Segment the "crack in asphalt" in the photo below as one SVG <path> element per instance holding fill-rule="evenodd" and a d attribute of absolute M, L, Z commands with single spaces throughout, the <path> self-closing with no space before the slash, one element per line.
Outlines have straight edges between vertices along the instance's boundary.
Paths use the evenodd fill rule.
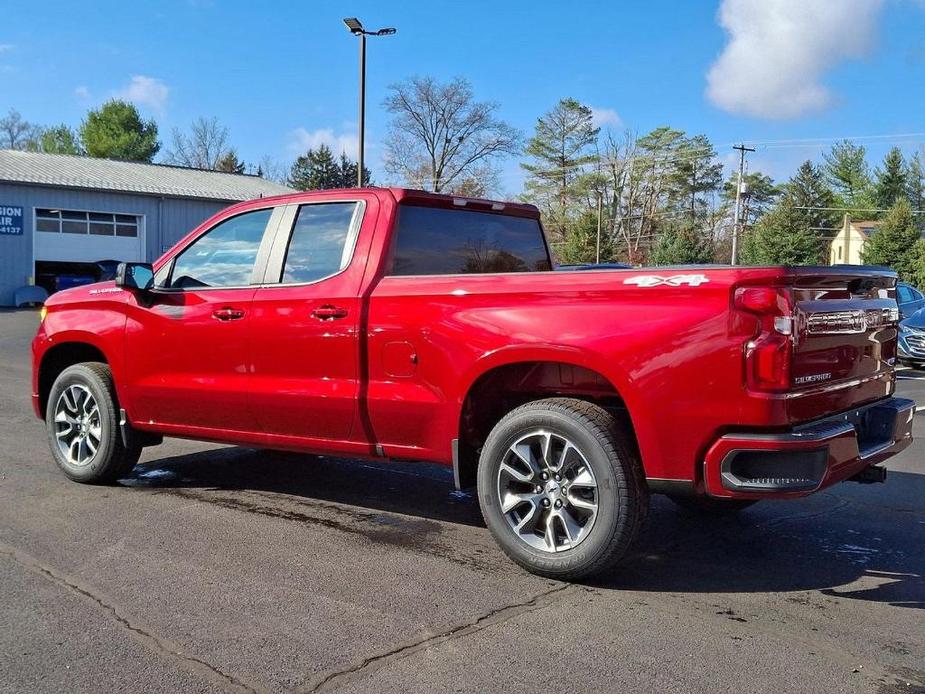
<path fill-rule="evenodd" d="M 447 629 L 439 633 L 398 645 L 388 651 L 367 657 L 347 667 L 319 675 L 313 684 L 306 688 L 299 689 L 300 694 L 312 694 L 327 690 L 336 685 L 341 685 L 360 678 L 395 661 L 449 640 L 461 638 L 514 618 L 522 614 L 545 608 L 555 602 L 551 597 L 570 589 L 579 590 L 579 586 L 564 584 L 538 594 L 529 600 L 500 607 L 490 611 L 468 622 Z"/>
<path fill-rule="evenodd" d="M 91 601 L 98 607 L 107 612 L 118 625 L 129 631 L 149 649 L 165 656 L 178 663 L 192 673 L 220 686 L 226 691 L 256 694 L 268 691 L 263 687 L 248 684 L 201 659 L 184 652 L 180 646 L 138 625 L 122 614 L 117 606 L 108 602 L 91 587 L 65 575 L 61 572 L 19 549 L 0 542 L 0 555 L 5 555 L 25 569 L 59 586 Z"/>

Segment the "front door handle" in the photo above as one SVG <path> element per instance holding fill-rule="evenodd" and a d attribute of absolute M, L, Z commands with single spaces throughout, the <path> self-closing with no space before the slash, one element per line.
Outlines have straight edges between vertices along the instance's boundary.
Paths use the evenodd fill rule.
<path fill-rule="evenodd" d="M 213 311 L 212 316 L 221 321 L 226 321 L 237 320 L 243 318 L 245 314 L 244 310 L 231 307 L 223 307 Z"/>
<path fill-rule="evenodd" d="M 345 318 L 348 314 L 347 309 L 327 304 L 316 308 L 311 313 L 312 317 L 321 320 L 331 320 Z"/>

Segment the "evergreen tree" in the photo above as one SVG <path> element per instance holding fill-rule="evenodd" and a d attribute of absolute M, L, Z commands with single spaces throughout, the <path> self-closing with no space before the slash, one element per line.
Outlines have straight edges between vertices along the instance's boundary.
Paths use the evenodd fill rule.
<path fill-rule="evenodd" d="M 320 190 L 337 188 L 341 186 L 341 172 L 330 148 L 323 144 L 316 149 L 310 149 L 293 163 L 288 180 L 288 184 L 297 190 Z"/>
<path fill-rule="evenodd" d="M 742 264 L 757 265 L 803 265 L 820 263 L 823 251 L 823 245 L 821 237 L 809 228 L 805 211 L 795 208 L 793 196 L 787 193 L 773 209 L 758 220 L 753 229 L 744 235 L 741 253 Z"/>
<path fill-rule="evenodd" d="M 711 244 L 698 233 L 696 227 L 689 225 L 672 225 L 660 234 L 649 259 L 649 263 L 653 265 L 702 264 L 713 262 L 714 258 L 714 252 Z"/>
<path fill-rule="evenodd" d="M 822 235 L 826 229 L 834 229 L 840 226 L 841 212 L 832 209 L 835 205 L 835 195 L 826 183 L 820 169 L 810 161 L 806 161 L 799 168 L 797 172 L 786 185 L 788 203 L 793 213 L 800 217 L 800 223 L 806 230 Z"/>
<path fill-rule="evenodd" d="M 586 210 L 580 214 L 567 230 L 564 241 L 559 247 L 559 251 L 556 253 L 558 262 L 568 264 L 595 263 L 597 255 L 597 237 L 598 219 L 596 211 Z M 600 256 L 602 262 L 606 262 L 614 258 L 614 250 L 611 236 L 606 232 L 609 227 L 607 219 L 602 219 L 602 226 Z"/>
<path fill-rule="evenodd" d="M 46 153 L 77 155 L 83 154 L 77 135 L 69 126 L 63 124 L 53 127 L 41 129 L 36 138 L 27 145 L 27 149 Z"/>
<path fill-rule="evenodd" d="M 917 152 L 910 160 L 907 170 L 907 196 L 914 211 L 918 211 L 915 215 L 918 225 L 920 229 L 925 228 L 925 213 L 921 212 L 925 207 L 925 162 L 922 161 L 922 152 Z"/>
<path fill-rule="evenodd" d="M 553 109 L 538 119 L 534 136 L 528 142 L 525 151 L 534 161 L 520 164 L 530 175 L 525 185 L 526 199 L 538 205 L 544 214 L 547 229 L 561 240 L 566 238 L 570 220 L 574 218 L 571 205 L 576 199 L 575 187 L 586 166 L 595 160 L 594 146 L 600 130 L 593 123 L 591 109 L 570 98 L 564 98 Z"/>
<path fill-rule="evenodd" d="M 903 156 L 898 147 L 893 147 L 887 154 L 883 162 L 883 167 L 877 169 L 876 176 L 875 197 L 878 209 L 891 209 L 899 198 L 906 198 L 907 174 Z"/>
<path fill-rule="evenodd" d="M 83 148 L 89 156 L 150 163 L 161 147 L 157 139 L 158 129 L 154 120 L 144 121 L 134 105 L 120 100 L 109 100 L 100 109 L 90 111 L 80 128 L 80 137 Z"/>
<path fill-rule="evenodd" d="M 357 187 L 358 169 L 358 163 L 348 158 L 346 153 L 342 152 L 338 163 L 339 175 L 339 185 L 336 187 L 345 188 L 350 188 Z M 371 181 L 371 172 L 364 166 L 363 186 L 369 186 Z"/>
<path fill-rule="evenodd" d="M 339 160 L 335 160 L 331 149 L 326 145 L 322 144 L 316 149 L 311 149 L 297 159 L 292 166 L 287 182 L 290 186 L 298 190 L 319 190 L 341 188 L 352 188 L 357 186 L 357 163 L 342 153 Z M 371 178 L 370 171 L 364 167 L 364 184 L 368 186 Z"/>
<path fill-rule="evenodd" d="M 866 264 L 887 266 L 897 271 L 902 279 L 909 281 L 915 280 L 918 250 L 917 246 L 920 236 L 909 202 L 904 196 L 897 198 L 895 203 L 885 217 L 877 230 L 867 241 L 862 252 L 862 260 Z"/>
<path fill-rule="evenodd" d="M 244 163 L 238 159 L 234 150 L 228 150 L 225 155 L 218 159 L 215 166 L 215 170 L 217 171 L 229 173 L 242 174 L 245 172 L 246 167 Z"/>
<path fill-rule="evenodd" d="M 856 145 L 847 140 L 834 144 L 829 153 L 823 155 L 824 160 L 823 171 L 827 184 L 850 206 L 871 187 L 870 175 L 866 159 L 866 149 L 861 145 Z"/>
<path fill-rule="evenodd" d="M 716 153 L 709 139 L 702 134 L 686 139 L 679 146 L 684 153 L 674 161 L 666 162 L 670 167 L 669 179 L 675 204 L 688 212 L 688 223 L 695 226 L 709 204 L 705 196 L 710 195 L 719 189 L 722 183 L 723 163 L 715 161 Z"/>
<path fill-rule="evenodd" d="M 756 172 L 745 173 L 744 180 L 747 187 L 747 201 L 743 204 L 743 208 L 747 208 L 748 218 L 744 220 L 745 227 L 751 225 L 774 204 L 782 192 L 781 188 L 774 184 L 772 177 Z M 738 174 L 733 172 L 724 184 L 723 189 L 723 198 L 727 204 L 733 205 L 736 198 L 736 189 L 738 181 Z"/>

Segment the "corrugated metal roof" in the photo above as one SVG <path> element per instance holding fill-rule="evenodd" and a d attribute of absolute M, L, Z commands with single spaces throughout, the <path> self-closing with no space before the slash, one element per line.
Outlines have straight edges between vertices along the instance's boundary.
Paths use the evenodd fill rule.
<path fill-rule="evenodd" d="M 77 188 L 226 201 L 239 201 L 295 192 L 286 186 L 254 176 L 216 172 L 166 165 L 137 163 L 86 157 L 0 149 L 0 181 L 14 182 Z"/>

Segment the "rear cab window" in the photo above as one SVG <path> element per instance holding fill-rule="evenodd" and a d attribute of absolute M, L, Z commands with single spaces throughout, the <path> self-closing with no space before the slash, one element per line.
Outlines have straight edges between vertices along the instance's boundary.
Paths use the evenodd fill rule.
<path fill-rule="evenodd" d="M 539 220 L 534 218 L 462 209 L 402 205 L 399 209 L 389 275 L 393 276 L 504 273 L 547 271 L 552 269 L 548 250 Z"/>

